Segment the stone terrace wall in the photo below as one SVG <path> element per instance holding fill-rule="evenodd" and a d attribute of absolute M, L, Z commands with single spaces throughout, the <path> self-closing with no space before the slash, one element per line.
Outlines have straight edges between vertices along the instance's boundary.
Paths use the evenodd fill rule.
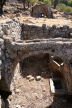
<path fill-rule="evenodd" d="M 14 19 L 10 19 L 2 20 L 0 23 L 0 38 L 3 38 L 4 34 L 6 36 L 10 36 L 11 37 L 15 40 L 20 39 L 21 35 L 21 25 L 18 19 L 16 18 L 12 18 Z"/>
<path fill-rule="evenodd" d="M 23 40 L 26 39 L 24 40 L 29 39 L 33 39 L 40 38 L 38 39 L 43 38 L 56 38 L 60 37 L 65 38 L 71 38 L 72 36 L 72 28 L 68 27 L 70 26 L 56 27 L 56 25 L 51 26 L 53 27 L 48 26 L 50 27 L 47 26 L 47 28 L 45 24 L 41 25 L 43 26 L 40 26 L 36 25 L 38 26 L 34 25 L 27 25 L 29 24 L 25 25 L 27 24 L 22 24 L 22 38 Z"/>
<path fill-rule="evenodd" d="M 68 27 L 70 26 L 57 27 L 56 25 L 50 26 L 46 26 L 45 24 L 41 25 L 28 24 L 24 24 L 23 22 L 23 24 L 19 22 L 20 21 L 16 18 L 12 18 L 14 19 L 7 19 L 0 22 L 0 38 L 3 38 L 4 35 L 11 37 L 15 40 L 20 39 L 24 40 L 31 39 L 35 39 L 40 38 L 38 39 L 45 38 L 43 39 L 50 38 L 56 38 L 60 37 L 65 38 L 71 38 L 72 36 L 72 28 Z"/>

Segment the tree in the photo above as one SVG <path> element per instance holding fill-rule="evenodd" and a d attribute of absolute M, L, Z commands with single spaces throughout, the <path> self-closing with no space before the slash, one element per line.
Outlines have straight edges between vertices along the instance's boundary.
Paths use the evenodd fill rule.
<path fill-rule="evenodd" d="M 32 3 L 32 5 L 37 2 L 37 0 L 26 0 L 26 3 L 28 7 L 29 8 Z"/>
<path fill-rule="evenodd" d="M 23 6 L 25 11 L 25 8 L 26 0 L 22 0 Z"/>
<path fill-rule="evenodd" d="M 26 0 L 27 1 L 28 9 L 30 5 L 30 0 Z"/>
<path fill-rule="evenodd" d="M 72 7 L 72 0 L 69 0 L 68 3 L 68 5 Z"/>
<path fill-rule="evenodd" d="M 48 4 L 51 5 L 52 5 L 52 1 L 50 0 L 44 0 L 43 2 Z"/>
<path fill-rule="evenodd" d="M 60 3 L 63 3 L 67 5 L 68 0 L 60 0 Z"/>
<path fill-rule="evenodd" d="M 55 10 L 56 8 L 56 7 L 59 2 L 59 0 L 53 0 L 54 5 L 53 3 L 54 7 Z"/>
<path fill-rule="evenodd" d="M 38 0 L 31 0 L 31 2 L 30 2 L 32 5 L 38 2 Z"/>
<path fill-rule="evenodd" d="M 4 14 L 3 13 L 3 7 L 6 1 L 7 0 L 0 0 L 0 15 Z"/>
<path fill-rule="evenodd" d="M 25 11 L 26 7 L 26 3 L 29 9 L 30 4 L 33 4 L 37 2 L 39 0 L 21 0 L 23 4 L 24 8 Z"/>

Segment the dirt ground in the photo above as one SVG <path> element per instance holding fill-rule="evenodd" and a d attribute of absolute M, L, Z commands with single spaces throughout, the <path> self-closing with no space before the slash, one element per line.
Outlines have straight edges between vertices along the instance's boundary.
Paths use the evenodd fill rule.
<path fill-rule="evenodd" d="M 57 10 L 53 10 L 54 12 L 53 14 L 54 18 L 53 19 L 43 18 L 34 18 L 30 16 L 30 10 L 26 10 L 24 13 L 23 6 L 23 5 L 18 3 L 14 3 L 16 4 L 12 3 L 10 4 L 9 4 L 5 6 L 4 7 L 4 13 L 1 17 L 0 15 L 0 20 L 1 22 L 6 19 L 9 18 L 14 18 L 15 17 L 19 19 L 21 23 L 22 22 L 26 24 L 32 24 L 39 25 L 46 24 L 47 26 L 51 26 L 55 24 L 57 26 L 61 26 L 65 25 L 72 26 L 72 16 L 70 15 L 66 15 L 62 12 L 55 12 Z"/>
<path fill-rule="evenodd" d="M 53 95 L 51 95 L 49 81 L 50 75 L 51 73 L 47 63 L 46 62 L 46 61 L 38 57 L 39 58 L 31 57 L 33 58 L 28 58 L 22 62 L 21 66 L 21 70 L 20 73 L 16 73 L 16 75 L 14 83 L 15 85 L 14 84 L 14 89 L 12 95 L 8 98 L 10 106 L 8 107 L 13 108 L 72 108 L 71 104 L 68 104 L 65 98 L 63 97 L 57 97 Z M 28 76 L 31 75 L 34 79 L 31 80 L 27 79 L 27 75 Z M 39 76 L 42 78 L 40 80 L 36 80 L 36 77 Z"/>

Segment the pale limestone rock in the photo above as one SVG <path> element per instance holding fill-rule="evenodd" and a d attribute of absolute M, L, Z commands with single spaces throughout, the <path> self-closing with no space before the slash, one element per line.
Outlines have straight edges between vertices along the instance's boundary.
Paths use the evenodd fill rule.
<path fill-rule="evenodd" d="M 41 80 L 41 76 L 36 76 L 36 80 L 38 81 Z"/>
<path fill-rule="evenodd" d="M 31 75 L 29 75 L 25 78 L 29 79 L 33 76 Z"/>
<path fill-rule="evenodd" d="M 44 87 L 42 91 L 45 92 L 46 90 Z"/>
<path fill-rule="evenodd" d="M 17 93 L 21 92 L 20 89 L 16 89 L 15 92 Z"/>
<path fill-rule="evenodd" d="M 34 95 L 36 98 L 37 100 L 39 97 L 37 93 L 36 93 L 34 93 Z"/>
<path fill-rule="evenodd" d="M 9 94 L 8 100 L 11 101 L 12 100 L 12 96 L 10 95 Z"/>
<path fill-rule="evenodd" d="M 72 37 L 72 33 L 70 33 L 71 38 Z"/>
<path fill-rule="evenodd" d="M 21 106 L 20 105 L 16 105 L 16 108 L 21 108 Z"/>
<path fill-rule="evenodd" d="M 34 79 L 34 77 L 31 77 L 30 76 L 29 81 L 33 81 Z"/>

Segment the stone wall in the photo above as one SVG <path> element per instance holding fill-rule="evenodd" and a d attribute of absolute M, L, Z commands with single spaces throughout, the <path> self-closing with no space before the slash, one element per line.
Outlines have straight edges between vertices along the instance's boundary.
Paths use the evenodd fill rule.
<path fill-rule="evenodd" d="M 71 84 L 72 80 L 72 75 L 70 67 L 70 63 L 69 65 L 68 61 L 64 61 L 64 59 L 60 65 L 58 62 L 57 62 L 53 60 L 53 58 L 50 59 L 50 64 L 49 64 L 52 71 L 52 72 L 56 73 L 55 72 L 60 75 L 61 75 L 61 76 L 64 80 L 65 86 L 66 84 L 67 93 L 72 94 L 72 82 Z"/>
<path fill-rule="evenodd" d="M 7 72 L 8 71 L 4 69 L 6 69 L 6 67 L 8 68 L 10 67 L 7 67 L 8 65 L 6 59 L 7 61 L 6 57 L 6 53 L 5 50 L 6 52 L 4 44 L 4 39 L 0 38 L 0 90 L 9 91 L 10 89 L 8 87 L 8 82 L 7 84 L 8 79 L 6 79 L 7 75 L 6 71 Z"/>
<path fill-rule="evenodd" d="M 72 83 L 71 85 L 72 79 L 72 74 L 70 69 L 70 65 L 66 63 L 64 63 L 64 66 L 61 66 L 61 72 L 62 72 L 67 86 L 68 92 L 70 94 L 72 94 Z"/>
<path fill-rule="evenodd" d="M 15 40 L 20 39 L 24 40 L 31 39 L 38 39 L 36 38 L 40 39 L 55 38 L 61 37 L 64 38 L 72 38 L 72 28 L 68 26 L 58 27 L 55 25 L 49 26 L 51 25 L 47 26 L 45 24 L 41 25 L 28 24 L 24 24 L 23 22 L 23 24 L 19 22 L 19 20 L 15 18 L 12 19 L 8 19 L 4 21 L 0 22 L 0 36 L 1 38 L 5 36 L 7 36 L 11 37 Z"/>
<path fill-rule="evenodd" d="M 14 70 L 15 70 L 16 66 L 14 59 L 11 59 L 9 54 L 8 54 L 7 48 L 5 46 L 3 47 L 2 52 L 3 52 L 3 56 L 2 55 L 3 71 L 2 71 L 2 75 L 4 79 L 6 81 L 2 82 L 3 85 L 7 85 L 7 86 L 5 86 L 5 88 L 3 86 L 2 89 L 4 89 L 5 91 L 8 91 L 9 93 L 10 89 L 11 89 L 12 80 L 14 75 Z M 2 79 L 2 81 L 4 80 Z M 4 83 L 4 82 L 6 82 Z M 4 83 L 4 84 L 3 83 Z M 6 84 L 5 84 L 6 83 Z"/>
<path fill-rule="evenodd" d="M 14 18 L 12 19 L 7 19 L 0 22 L 0 38 L 3 38 L 4 36 L 8 36 L 13 38 L 15 40 L 20 39 L 21 35 L 21 25 L 18 19 Z"/>
<path fill-rule="evenodd" d="M 56 25 L 51 26 L 53 27 L 48 26 L 50 27 L 47 26 L 47 28 L 45 24 L 43 25 L 37 26 L 39 25 L 27 25 L 29 24 L 25 25 L 27 24 L 22 24 L 22 38 L 23 40 L 30 39 L 34 39 L 39 38 L 37 39 L 46 38 L 44 39 L 49 38 L 56 38 L 60 37 L 65 38 L 72 38 L 72 28 L 68 27 L 70 26 L 56 27 Z"/>
<path fill-rule="evenodd" d="M 32 25 L 28 25 L 20 24 L 18 20 L 16 19 L 11 19 L 13 20 L 8 20 L 2 23 L 1 22 L 0 29 L 0 36 L 2 41 L 0 42 L 4 42 L 3 43 L 1 48 L 1 43 L 0 46 L 2 54 L 0 58 L 2 64 L 0 66 L 2 69 L 2 71 L 0 71 L 1 74 L 4 78 L 7 85 L 5 88 L 6 91 L 9 91 L 13 89 L 14 85 L 15 74 L 16 70 L 18 72 L 20 71 L 20 67 L 19 67 L 18 63 L 25 58 L 30 56 L 43 53 L 47 53 L 51 55 L 49 56 L 58 56 L 62 58 L 65 62 L 67 61 L 68 63 L 71 59 L 72 61 L 72 39 L 70 39 L 72 35 L 72 28 L 70 28 L 67 26 L 59 27 L 59 28 L 55 26 L 50 27 L 46 27 L 46 25 L 40 26 Z M 71 82 L 72 74 L 68 72 L 71 72 L 71 70 L 64 68 L 66 69 L 62 68 L 65 69 L 62 71 L 66 72 L 63 74 L 66 75 L 65 78 L 67 84 L 68 92 L 71 92 L 72 86 L 70 82 Z M 67 82 L 67 81 L 69 81 L 69 87 Z M 57 38 L 57 37 L 61 37 L 62 38 Z M 31 39 L 31 40 L 27 40 L 27 39 Z M 32 40 L 33 38 L 35 40 Z M 69 77 L 70 75 L 71 77 L 71 78 Z M 2 66 L 3 63 L 3 68 Z M 21 40 L 22 39 L 24 40 Z"/>
<path fill-rule="evenodd" d="M 39 18 L 40 17 L 41 18 L 42 17 L 53 18 L 53 14 L 49 5 L 48 4 L 44 4 L 43 3 L 39 4 L 36 4 L 36 5 L 32 7 L 31 16 Z"/>
<path fill-rule="evenodd" d="M 72 40 L 70 39 L 67 40 L 63 39 L 65 40 L 61 39 L 52 39 L 46 40 L 48 39 L 40 40 L 33 40 L 35 41 L 31 40 L 24 41 L 20 40 L 22 41 L 17 41 L 15 42 L 11 39 L 8 38 L 10 37 L 4 39 L 4 44 L 5 48 L 4 51 L 6 52 L 5 55 L 5 60 L 3 61 L 4 67 L 5 65 L 4 69 L 5 77 L 7 81 L 8 86 L 10 89 L 11 91 L 13 88 L 15 72 L 18 71 L 20 71 L 20 68 L 18 64 L 20 61 L 30 56 L 37 55 L 35 54 L 47 53 L 51 55 L 49 56 L 61 57 L 64 61 L 65 63 L 66 61 L 69 62 L 72 58 L 71 54 L 72 55 L 71 49 L 72 51 Z M 65 80 L 67 85 L 68 91 L 68 93 L 70 93 L 72 88 L 71 84 L 72 86 L 71 82 L 70 84 L 72 77 L 72 73 L 71 75 L 69 68 L 68 71 L 65 67 L 67 66 L 65 66 L 62 71 L 63 71 Z M 68 87 L 68 81 L 70 85 Z"/>

